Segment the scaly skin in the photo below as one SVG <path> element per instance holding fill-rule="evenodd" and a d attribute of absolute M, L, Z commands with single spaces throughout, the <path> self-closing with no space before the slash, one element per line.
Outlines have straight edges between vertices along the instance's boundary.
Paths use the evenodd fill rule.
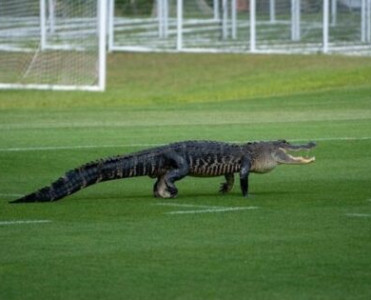
<path fill-rule="evenodd" d="M 147 176 L 158 179 L 154 186 L 154 197 L 173 198 L 179 193 L 174 183 L 186 176 L 198 176 L 202 177 L 219 176 L 225 175 L 226 182 L 221 185 L 220 192 L 227 193 L 234 187 L 234 173 L 239 173 L 242 195 L 248 197 L 248 178 L 250 173 L 265 173 L 270 171 L 280 164 L 307 164 L 313 162 L 316 158 L 293 157 L 285 151 L 294 151 L 310 149 L 316 146 L 313 142 L 303 145 L 293 145 L 283 140 L 266 142 L 258 142 L 239 144 L 210 141 L 187 141 L 175 143 L 130 154 L 100 160 L 86 164 L 68 172 L 50 185 L 16 200 L 10 203 L 41 202 L 56 201 L 94 184 L 105 181 L 140 176 Z"/>

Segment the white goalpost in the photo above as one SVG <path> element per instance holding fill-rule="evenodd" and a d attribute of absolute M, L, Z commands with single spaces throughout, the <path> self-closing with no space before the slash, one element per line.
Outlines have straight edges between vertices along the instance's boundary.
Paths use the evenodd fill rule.
<path fill-rule="evenodd" d="M 106 30 L 107 0 L 0 0 L 0 89 L 37 89 L 101 91 L 105 90 L 106 64 Z"/>

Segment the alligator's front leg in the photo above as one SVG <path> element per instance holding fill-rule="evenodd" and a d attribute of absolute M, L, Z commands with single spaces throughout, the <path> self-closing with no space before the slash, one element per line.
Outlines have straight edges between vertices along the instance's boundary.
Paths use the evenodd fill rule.
<path fill-rule="evenodd" d="M 232 173 L 230 174 L 225 174 L 225 176 L 226 182 L 222 183 L 221 184 L 219 192 L 222 193 L 227 193 L 231 191 L 234 185 L 234 174 Z"/>
<path fill-rule="evenodd" d="M 240 179 L 240 183 L 242 194 L 245 197 L 249 196 L 248 195 L 248 180 L 251 164 L 250 159 L 245 157 L 246 158 L 243 158 L 241 162 Z"/>

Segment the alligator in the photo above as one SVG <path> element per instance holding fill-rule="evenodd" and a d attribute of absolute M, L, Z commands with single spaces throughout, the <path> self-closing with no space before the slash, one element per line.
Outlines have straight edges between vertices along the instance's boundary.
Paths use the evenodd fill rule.
<path fill-rule="evenodd" d="M 68 172 L 49 186 L 10 202 L 11 203 L 41 202 L 56 201 L 74 193 L 84 188 L 104 181 L 141 176 L 148 176 L 152 178 L 157 178 L 153 188 L 154 197 L 169 198 L 175 198 L 178 193 L 175 182 L 187 176 L 207 177 L 224 175 L 225 179 L 220 188 L 220 193 L 226 193 L 232 190 L 234 183 L 234 173 L 239 173 L 241 190 L 244 197 L 248 197 L 248 179 L 250 173 L 266 173 L 272 170 L 279 164 L 307 164 L 315 161 L 315 157 L 304 158 L 291 156 L 287 151 L 295 151 L 312 149 L 317 143 L 311 142 L 301 145 L 294 145 L 284 140 L 275 141 L 250 142 L 242 144 L 211 141 L 183 141 L 141 151 L 135 153 L 102 159 L 85 164 Z"/>

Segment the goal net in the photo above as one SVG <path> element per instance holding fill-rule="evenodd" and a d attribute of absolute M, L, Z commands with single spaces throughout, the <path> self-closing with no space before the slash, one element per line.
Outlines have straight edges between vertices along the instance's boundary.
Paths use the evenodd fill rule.
<path fill-rule="evenodd" d="M 0 88 L 29 88 L 73 90 L 105 90 L 105 52 L 106 0 L 0 0 Z"/>

